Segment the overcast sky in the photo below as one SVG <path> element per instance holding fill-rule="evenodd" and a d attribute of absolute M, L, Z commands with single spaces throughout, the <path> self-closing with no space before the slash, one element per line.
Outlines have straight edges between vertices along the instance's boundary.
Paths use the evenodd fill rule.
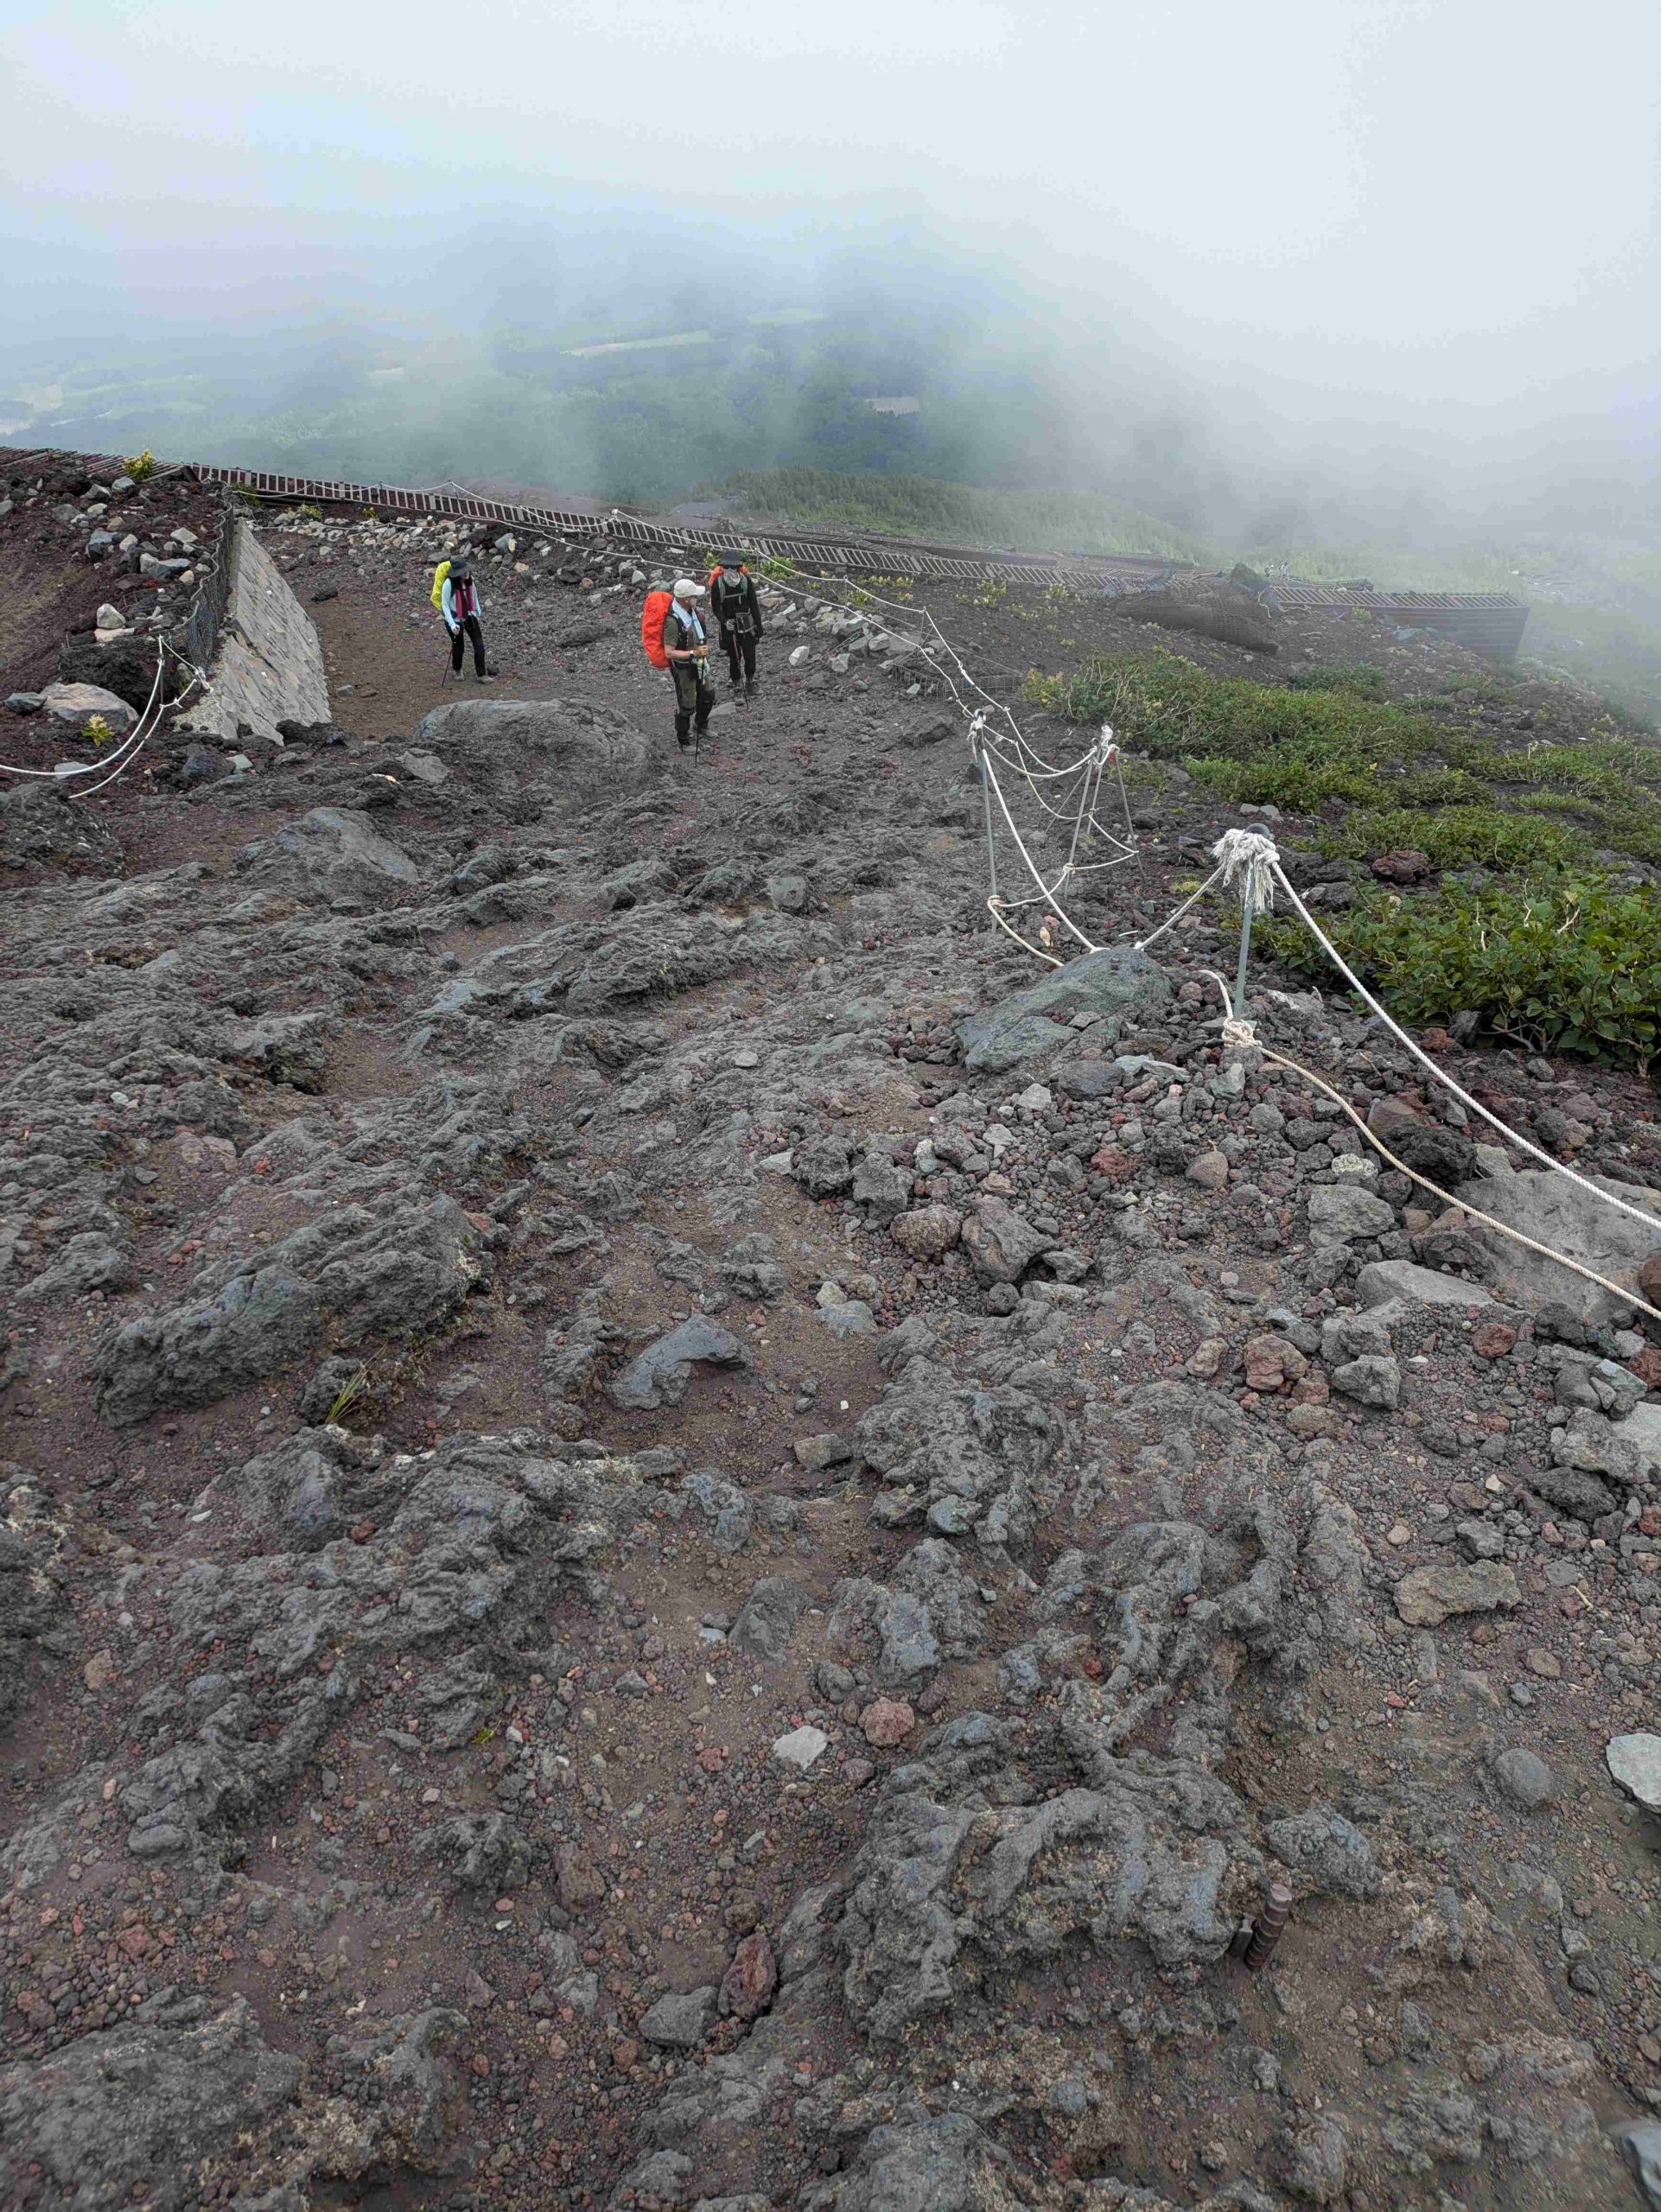
<path fill-rule="evenodd" d="M 837 0 L 683 10 L 606 0 L 0 0 L 0 76 L 8 88 L 0 168 L 11 312 L 67 281 L 193 296 L 206 280 L 233 299 L 315 269 L 336 239 L 402 241 L 477 213 L 545 207 L 570 188 L 665 195 L 741 222 L 798 220 L 803 209 L 891 189 L 912 192 L 966 241 L 1011 239 L 1049 301 L 1109 308 L 1244 381 L 1266 370 L 1367 411 L 1488 404 L 1573 414 L 1652 403 L 1661 350 L 1661 11 L 1653 0 L 1278 0 L 1063 5 L 1047 0 Z"/>

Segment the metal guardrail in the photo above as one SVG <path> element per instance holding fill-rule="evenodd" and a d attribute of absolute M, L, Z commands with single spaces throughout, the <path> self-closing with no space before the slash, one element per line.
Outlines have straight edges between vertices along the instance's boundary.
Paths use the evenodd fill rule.
<path fill-rule="evenodd" d="M 207 574 L 200 578 L 189 607 L 175 634 L 181 641 L 183 652 L 197 669 L 209 670 L 217 654 L 233 597 L 239 536 L 238 518 L 227 495 Z"/>
<path fill-rule="evenodd" d="M 330 504 L 500 524 L 568 539 L 621 541 L 641 550 L 676 551 L 727 543 L 764 558 L 779 556 L 797 565 L 954 582 L 1041 583 L 1097 592 L 1117 578 L 1143 585 L 1169 575 L 1181 564 L 1161 559 L 1130 556 L 989 555 L 968 548 L 933 547 L 917 541 L 861 537 L 858 533 L 758 535 L 723 522 L 697 529 L 617 510 L 595 514 L 488 499 L 449 486 L 420 488 L 313 479 L 213 465 L 198 465 L 199 478 L 270 499 Z"/>

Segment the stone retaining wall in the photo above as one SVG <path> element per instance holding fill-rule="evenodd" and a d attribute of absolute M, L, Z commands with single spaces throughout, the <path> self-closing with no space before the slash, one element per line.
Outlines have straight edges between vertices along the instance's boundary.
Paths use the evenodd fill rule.
<path fill-rule="evenodd" d="M 329 721 L 330 713 L 321 642 L 311 620 L 245 519 L 238 516 L 231 524 L 232 573 L 230 596 L 210 691 L 182 720 L 182 726 L 233 742 L 245 725 L 258 736 L 281 743 L 277 724 L 287 719 L 311 725 Z"/>

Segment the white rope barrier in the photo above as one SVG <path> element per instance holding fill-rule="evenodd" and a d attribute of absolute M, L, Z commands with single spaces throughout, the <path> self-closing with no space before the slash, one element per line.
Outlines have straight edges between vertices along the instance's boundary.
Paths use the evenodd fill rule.
<path fill-rule="evenodd" d="M 115 753 L 91 762 L 63 760 L 45 770 L 0 762 L 0 772 L 51 781 L 60 781 L 106 769 L 120 753 L 133 746 L 148 717 L 156 708 L 165 666 L 166 648 L 164 641 L 158 638 L 156 671 L 145 704 Z"/>
<path fill-rule="evenodd" d="M 1356 994 L 1411 1055 L 1464 1106 L 1477 1114 L 1511 1144 L 1606 1205 L 1645 1224 L 1661 1236 L 1661 1219 L 1643 1209 L 1626 1204 L 1518 1134 L 1466 1090 L 1406 1033 L 1357 976 L 1316 922 L 1290 882 L 1276 853 L 1273 863 L 1273 876 L 1288 894 L 1295 912 Z"/>
<path fill-rule="evenodd" d="M 1070 918 L 1058 895 L 1071 879 L 1137 856 L 1117 747 L 1107 723 L 1087 749 L 1064 766 L 1051 765 L 1033 747 L 1010 709 L 979 684 L 926 607 L 920 624 L 932 638 L 913 639 L 969 723 L 968 736 L 987 798 L 989 857 L 993 880 L 986 906 L 995 923 L 1033 956 L 1055 968 L 1065 963 L 1050 947 L 1055 925 L 1066 931 L 1087 953 L 1100 950 Z M 1222 977 L 1212 972 L 1224 1001 L 1223 1041 L 1225 1049 L 1251 1046 L 1330 1096 L 1390 1165 L 1451 1207 L 1606 1289 L 1626 1304 L 1661 1322 L 1661 1312 L 1633 1292 L 1442 1191 L 1396 1158 L 1336 1090 L 1299 1064 L 1259 1043 L 1244 1007 L 1251 918 L 1274 911 L 1277 889 L 1358 997 L 1429 1074 L 1509 1144 L 1603 1203 L 1661 1234 L 1661 1218 L 1617 1197 L 1520 1135 L 1461 1086 L 1402 1028 L 1350 967 L 1312 916 L 1286 873 L 1274 840 L 1259 831 L 1231 829 L 1213 846 L 1214 871 L 1156 927 L 1136 942 L 1143 952 L 1170 931 L 1209 891 L 1220 887 L 1239 898 L 1242 920 L 1239 970 L 1232 1003 Z M 1018 827 L 998 772 L 1000 766 L 1023 783 L 1034 801 L 1050 819 L 1071 824 L 1069 855 L 1053 880 L 1045 879 Z M 994 804 L 1034 888 L 1030 895 L 1010 901 L 996 887 Z M 1103 775 L 1114 765 L 1127 820 L 1123 839 L 1100 822 L 1096 810 Z M 1115 848 L 1115 859 L 1080 865 L 1076 855 L 1086 826 Z M 1037 945 L 1015 928 L 1007 917 L 1037 905 L 1047 909 Z M 1077 806 L 1053 805 L 1040 786 L 1078 779 Z M 920 613 L 861 588 L 860 599 L 913 620 Z M 824 580 L 781 563 L 817 596 L 828 597 Z"/>

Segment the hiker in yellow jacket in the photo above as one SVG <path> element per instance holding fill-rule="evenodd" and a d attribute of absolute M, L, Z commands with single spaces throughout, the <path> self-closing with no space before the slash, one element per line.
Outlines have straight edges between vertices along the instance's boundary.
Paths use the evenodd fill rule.
<path fill-rule="evenodd" d="M 481 605 L 468 561 L 459 557 L 450 563 L 442 584 L 441 611 L 451 639 L 451 671 L 457 676 L 461 674 L 466 645 L 470 640 L 473 649 L 475 682 L 488 681 L 481 621 Z"/>

